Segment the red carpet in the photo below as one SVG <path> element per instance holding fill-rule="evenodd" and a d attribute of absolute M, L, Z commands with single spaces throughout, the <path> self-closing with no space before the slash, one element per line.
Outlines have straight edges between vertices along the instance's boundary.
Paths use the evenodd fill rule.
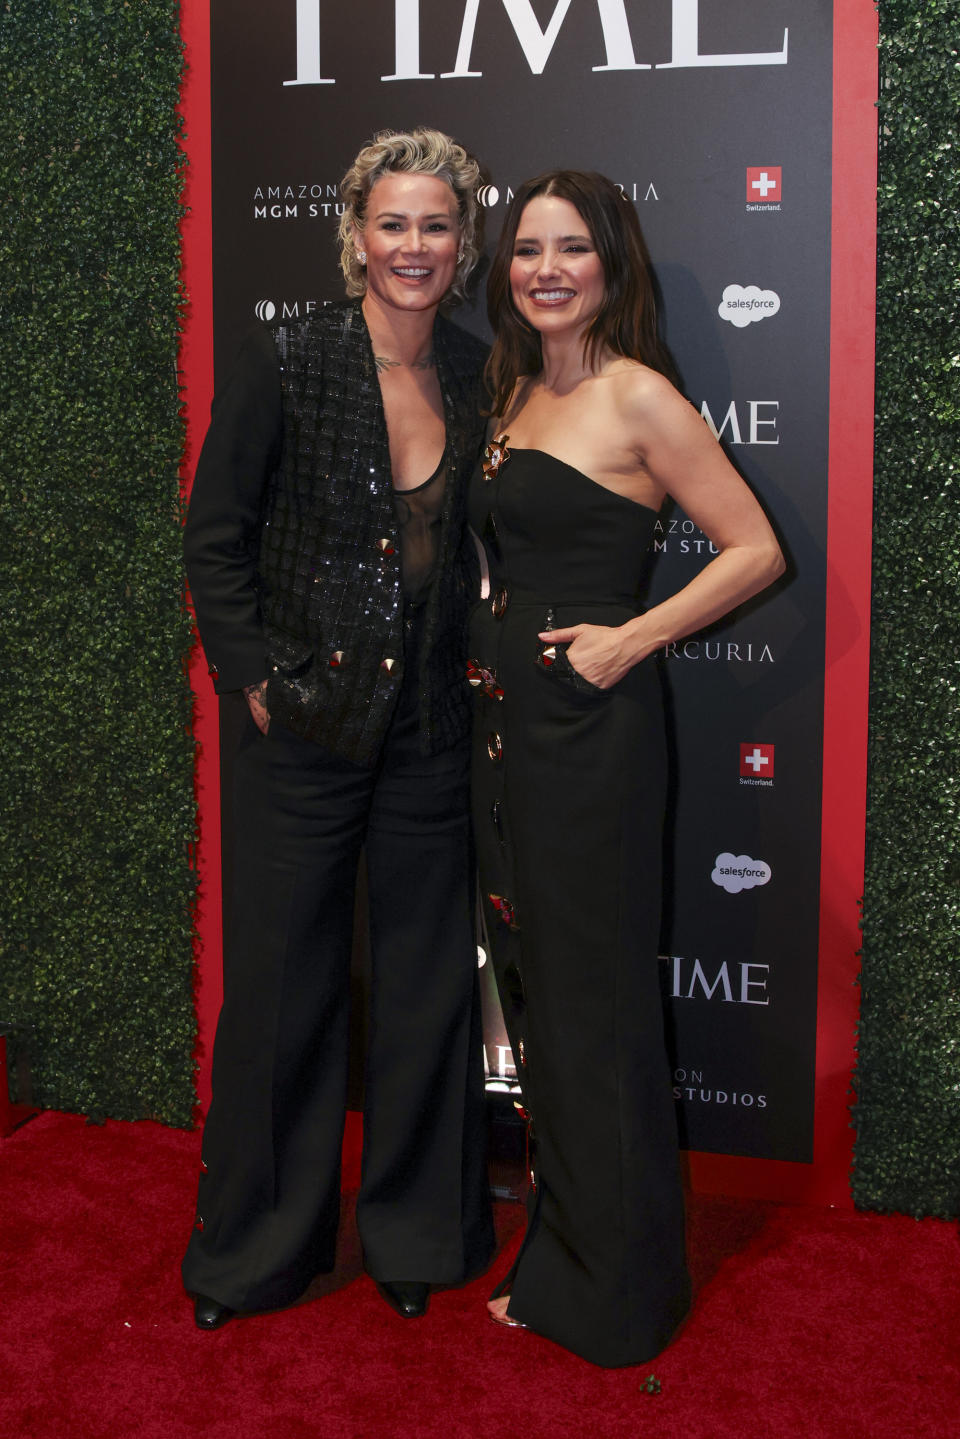
<path fill-rule="evenodd" d="M 528 1333 L 498 1330 L 484 1315 L 490 1278 L 434 1296 L 426 1319 L 405 1322 L 390 1312 L 362 1272 L 352 1224 L 345 1222 L 338 1270 L 294 1310 L 234 1322 L 212 1335 L 198 1332 L 179 1284 L 178 1263 L 191 1218 L 200 1137 L 147 1124 L 88 1126 L 79 1118 L 46 1113 L 0 1144 L 2 1255 L 0 1310 L 0 1436 L 69 1439 L 315 1439 L 554 1439 L 568 1435 L 604 1439 L 793 1439 L 909 1439 L 960 1433 L 960 1247 L 954 1224 L 699 1197 L 690 1202 L 691 1253 L 698 1298 L 690 1321 L 668 1353 L 640 1370 L 601 1371 Z M 521 1206 L 500 1205 L 497 1220 L 504 1249 L 491 1273 L 499 1276 L 519 1234 Z M 355 1144 L 345 1169 L 345 1187 L 356 1186 Z M 646 1394 L 642 1381 L 653 1370 L 663 1392 Z"/>

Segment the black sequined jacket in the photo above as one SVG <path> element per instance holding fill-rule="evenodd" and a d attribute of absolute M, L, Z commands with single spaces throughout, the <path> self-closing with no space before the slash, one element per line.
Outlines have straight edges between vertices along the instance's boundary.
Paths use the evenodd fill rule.
<path fill-rule="evenodd" d="M 386 421 L 370 340 L 359 302 L 334 304 L 298 324 L 256 331 L 245 342 L 231 377 L 214 400 L 211 424 L 198 464 L 185 532 L 185 559 L 201 637 L 218 693 L 268 679 L 267 702 L 270 716 L 298 734 L 359 763 L 374 764 L 404 676 L 403 603 Z M 426 601 L 420 657 L 421 743 L 426 753 L 436 753 L 461 739 L 468 730 L 468 688 L 465 682 L 465 626 L 468 607 L 477 589 L 475 555 L 465 527 L 465 487 L 481 444 L 480 387 L 485 348 L 480 341 L 439 316 L 433 338 L 447 434 L 445 499 L 435 579 Z"/>

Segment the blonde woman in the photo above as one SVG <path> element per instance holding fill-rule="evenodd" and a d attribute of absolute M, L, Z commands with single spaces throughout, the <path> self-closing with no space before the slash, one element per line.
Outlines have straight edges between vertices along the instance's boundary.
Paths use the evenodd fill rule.
<path fill-rule="evenodd" d="M 435 130 L 381 133 L 360 152 L 342 182 L 341 261 L 349 297 L 300 323 L 255 333 L 217 400 L 194 485 L 186 533 L 187 568 L 203 644 L 219 692 L 244 691 L 250 723 L 235 771 L 236 876 L 226 931 L 223 1004 L 214 1049 L 213 1100 L 206 1126 L 196 1223 L 182 1270 L 199 1328 L 215 1329 L 237 1314 L 288 1304 L 334 1262 L 346 1086 L 349 979 L 355 876 L 361 846 L 366 849 L 373 965 L 358 1224 L 366 1267 L 389 1304 L 404 1318 L 425 1313 L 431 1285 L 456 1283 L 488 1264 L 493 1240 L 483 1158 L 483 1101 L 471 908 L 464 628 L 476 563 L 465 533 L 465 485 L 481 439 L 478 398 L 485 348 L 439 313 L 442 303 L 458 296 L 476 261 L 476 165 L 458 144 Z"/>

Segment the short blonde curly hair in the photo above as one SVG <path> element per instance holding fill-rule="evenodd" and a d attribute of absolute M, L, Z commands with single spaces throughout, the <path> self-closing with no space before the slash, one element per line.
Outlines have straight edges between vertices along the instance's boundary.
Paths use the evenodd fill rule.
<path fill-rule="evenodd" d="M 449 185 L 456 200 L 461 234 L 462 256 L 448 298 L 464 299 L 467 280 L 479 261 L 478 211 L 476 195 L 480 177 L 479 166 L 457 142 L 443 132 L 425 127 L 419 127 L 408 132 L 385 130 L 377 133 L 371 143 L 362 148 L 341 181 L 340 190 L 345 204 L 339 223 L 340 263 L 349 297 L 362 296 L 366 291 L 366 274 L 357 257 L 355 238 L 365 227 L 369 196 L 376 182 L 388 173 L 416 173 L 440 178 Z"/>

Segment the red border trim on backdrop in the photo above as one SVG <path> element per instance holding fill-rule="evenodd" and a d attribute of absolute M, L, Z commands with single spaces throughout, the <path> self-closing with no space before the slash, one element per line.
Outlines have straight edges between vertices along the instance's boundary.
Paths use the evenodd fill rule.
<path fill-rule="evenodd" d="M 873 444 L 877 15 L 867 0 L 836 0 L 834 18 L 829 467 L 823 793 L 814 1162 L 810 1165 L 698 1153 L 687 1156 L 692 1184 L 697 1191 L 849 1206 L 849 1173 L 852 1145 L 847 1108 L 857 1009 L 858 900 L 862 891 L 865 810 Z M 189 302 L 180 359 L 186 394 L 187 443 L 183 469 L 189 476 L 205 429 L 213 387 L 209 3 L 205 0 L 183 0 L 181 26 L 188 66 L 182 100 L 189 165 L 185 195 L 190 211 L 183 224 L 183 276 Z M 196 699 L 195 733 L 199 742 L 197 789 L 200 817 L 198 936 L 198 1096 L 203 1109 L 209 1101 L 212 1042 L 221 996 L 220 812 L 218 706 L 199 647 L 192 656 L 190 675 Z"/>
<path fill-rule="evenodd" d="M 210 59 L 210 21 L 208 0 L 182 0 L 181 30 L 186 62 L 180 109 L 184 119 L 184 147 L 188 160 L 183 198 L 188 210 L 182 224 L 182 277 L 186 297 L 185 326 L 180 347 L 180 370 L 185 399 L 186 441 L 182 470 L 184 492 L 188 495 L 195 463 L 207 424 L 213 390 L 212 202 Z M 196 774 L 199 833 L 197 865 L 199 888 L 196 922 L 198 1100 L 204 1111 L 209 1103 L 212 1042 L 222 996 L 222 931 L 218 704 L 199 644 L 194 646 L 190 663 L 190 681 L 195 696 L 194 733 L 199 746 Z"/>
<path fill-rule="evenodd" d="M 863 889 L 866 792 L 874 413 L 877 96 L 878 15 L 866 0 L 835 0 L 834 21 L 829 432 L 824 736 L 814 1154 L 812 1165 L 696 1153 L 689 1156 L 690 1178 L 696 1191 L 851 1207 L 849 1176 L 853 1148 L 848 1109 L 858 1004 L 859 900 Z"/>

